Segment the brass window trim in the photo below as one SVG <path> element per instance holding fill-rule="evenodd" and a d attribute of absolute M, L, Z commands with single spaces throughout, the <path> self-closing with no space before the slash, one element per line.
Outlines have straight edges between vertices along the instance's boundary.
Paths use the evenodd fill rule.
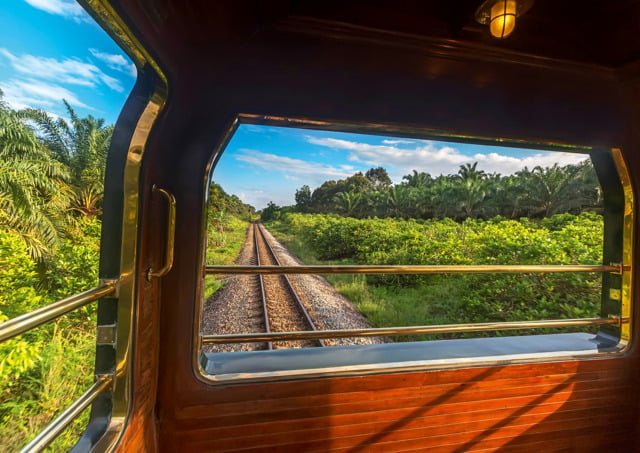
<path fill-rule="evenodd" d="M 589 272 L 611 272 L 620 273 L 631 270 L 631 265 L 613 264 L 607 265 L 313 265 L 287 266 L 265 265 L 258 266 L 254 265 L 206 265 L 205 270 L 206 275 L 217 274 L 442 274 L 446 273 L 457 274 L 482 273 L 566 273 Z"/>
<path fill-rule="evenodd" d="M 620 304 L 620 314 L 597 318 L 531 321 L 532 325 L 501 323 L 482 323 L 492 325 L 490 330 L 471 325 L 417 326 L 402 328 L 389 328 L 374 332 L 370 329 L 363 329 L 357 336 L 381 336 L 385 330 L 387 335 L 408 334 L 400 329 L 426 329 L 416 333 L 435 333 L 436 328 L 443 333 L 450 331 L 445 329 L 468 329 L 472 331 L 554 327 L 585 326 L 589 325 L 616 326 L 620 328 L 619 349 L 614 354 L 625 353 L 630 346 L 631 322 L 630 324 L 632 283 L 633 231 L 635 211 L 633 191 L 627 166 L 620 148 L 602 148 L 598 150 L 589 145 L 560 142 L 523 140 L 511 137 L 482 137 L 420 127 L 385 124 L 342 122 L 239 113 L 212 154 L 212 158 L 207 167 L 207 173 L 202 188 L 207 189 L 216 163 L 240 124 L 249 124 L 373 134 L 388 134 L 405 137 L 427 138 L 491 145 L 497 142 L 502 145 L 553 151 L 586 153 L 590 155 L 595 152 L 608 151 L 613 159 L 624 197 L 622 256 L 621 262 L 599 265 L 536 265 L 414 266 L 334 266 L 330 265 L 308 266 L 237 266 L 213 265 L 205 263 L 206 216 L 202 216 L 203 245 L 201 249 L 202 269 L 202 281 L 206 275 L 223 274 L 422 274 L 449 273 L 524 273 L 547 272 L 607 272 L 611 275 L 621 275 Z M 223 343 L 233 336 L 213 335 L 203 335 L 199 332 L 203 306 L 203 285 L 200 285 L 198 308 L 196 314 L 194 334 L 193 364 L 200 381 L 211 384 L 217 382 L 217 378 L 204 370 L 201 358 L 203 345 Z M 270 341 L 279 337 L 320 338 L 351 336 L 355 331 L 317 331 L 313 332 L 289 332 L 269 334 Z M 255 342 L 257 337 L 266 338 L 264 334 L 235 335 L 235 339 L 244 338 L 241 342 Z M 297 372 L 293 369 L 276 373 L 279 378 L 296 377 Z M 251 376 L 223 379 L 229 382 L 251 380 Z M 386 368 L 377 364 L 375 372 L 392 371 L 395 367 Z M 207 197 L 205 192 L 203 212 L 207 209 Z M 332 375 L 328 370 L 317 375 Z M 597 354 L 588 357 L 597 358 Z M 466 330 L 453 330 L 459 332 Z"/>

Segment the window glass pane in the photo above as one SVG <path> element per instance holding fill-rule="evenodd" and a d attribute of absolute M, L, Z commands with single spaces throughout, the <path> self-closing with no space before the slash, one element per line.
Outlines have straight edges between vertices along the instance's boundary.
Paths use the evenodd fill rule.
<path fill-rule="evenodd" d="M 214 171 L 209 193 L 207 264 L 256 264 L 251 222 L 261 221 L 283 265 L 307 264 L 356 265 L 597 265 L 603 264 L 603 192 L 589 154 L 526 149 L 385 136 L 252 125 L 239 126 Z M 601 310 L 602 272 L 574 273 L 379 275 L 289 275 L 289 279 L 317 329 L 324 330 L 600 317 Z M 202 317 L 202 333 L 208 335 L 265 332 L 265 324 L 259 279 L 254 275 L 226 276 L 207 275 Z M 327 339 L 324 346 L 358 345 L 442 339 L 582 332 L 597 333 L 599 326 L 583 327 Z M 282 287 L 282 276 L 264 276 L 263 282 L 271 332 L 313 330 L 301 314 L 281 314 L 297 311 Z M 321 346 L 316 340 L 288 342 L 205 345 L 205 352 L 238 351 Z"/>

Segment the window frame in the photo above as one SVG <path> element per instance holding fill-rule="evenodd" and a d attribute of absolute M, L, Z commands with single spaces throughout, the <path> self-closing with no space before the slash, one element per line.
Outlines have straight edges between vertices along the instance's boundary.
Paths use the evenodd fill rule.
<path fill-rule="evenodd" d="M 635 216 L 634 192 L 622 149 L 543 141 L 475 136 L 413 126 L 328 121 L 280 117 L 267 115 L 238 114 L 214 151 L 205 172 L 201 245 L 201 270 L 198 303 L 194 322 L 193 363 L 195 374 L 200 381 L 214 385 L 244 382 L 259 382 L 324 377 L 441 369 L 470 366 L 515 364 L 554 360 L 589 360 L 611 355 L 625 355 L 631 347 L 632 326 L 630 318 L 632 310 L 632 261 L 634 242 L 633 232 Z M 452 357 L 448 360 L 411 360 L 398 363 L 386 360 L 370 364 L 301 369 L 295 368 L 263 372 L 246 371 L 228 374 L 213 374 L 206 372 L 212 365 L 206 354 L 246 354 L 252 352 L 224 353 L 205 353 L 202 349 L 201 321 L 205 301 L 203 293 L 206 263 L 207 210 L 209 187 L 215 167 L 239 126 L 244 124 L 309 129 L 445 141 L 459 143 L 525 148 L 537 150 L 584 153 L 589 155 L 598 176 L 604 200 L 603 263 L 619 263 L 621 272 L 602 272 L 601 318 L 619 318 L 619 326 L 602 325 L 597 337 L 602 341 L 595 352 L 583 351 L 533 351 L 520 354 L 474 355 L 467 357 Z M 416 343 L 432 343 L 440 341 L 459 341 L 471 343 L 479 338 L 421 341 Z M 536 338 L 544 334 L 501 337 L 507 339 Z M 272 354 L 276 351 L 256 351 L 265 354 Z M 611 347 L 613 341 L 617 346 Z"/>

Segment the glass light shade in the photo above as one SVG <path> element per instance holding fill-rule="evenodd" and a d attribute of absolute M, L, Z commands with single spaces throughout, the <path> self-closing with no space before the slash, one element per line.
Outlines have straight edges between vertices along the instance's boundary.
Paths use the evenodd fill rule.
<path fill-rule="evenodd" d="M 511 34 L 515 27 L 516 17 L 516 0 L 497 0 L 491 8 L 490 29 L 492 36 L 499 38 L 504 38 Z"/>

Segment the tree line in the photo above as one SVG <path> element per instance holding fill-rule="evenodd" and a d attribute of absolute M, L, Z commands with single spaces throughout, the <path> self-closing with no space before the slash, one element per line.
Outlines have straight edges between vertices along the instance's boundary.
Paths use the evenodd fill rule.
<path fill-rule="evenodd" d="M 432 177 L 429 173 L 416 171 L 404 176 L 401 183 L 394 185 L 383 167 L 372 168 L 364 173 L 358 172 L 344 179 L 327 181 L 313 191 L 307 184 L 295 191 L 295 206 L 281 209 L 271 202 L 263 212 L 263 219 L 276 217 L 281 210 L 305 213 L 334 213 L 349 217 L 412 218 L 426 219 L 451 218 L 459 221 L 469 218 L 487 219 L 497 216 L 514 219 L 523 217 L 542 218 L 561 213 L 579 214 L 584 211 L 600 211 L 602 206 L 602 197 L 597 175 L 589 159 L 578 164 L 561 166 L 557 164 L 549 167 L 536 166 L 532 170 L 526 167 L 515 174 L 503 176 L 497 173 L 488 173 L 477 168 L 478 163 L 461 165 L 457 173 Z"/>

